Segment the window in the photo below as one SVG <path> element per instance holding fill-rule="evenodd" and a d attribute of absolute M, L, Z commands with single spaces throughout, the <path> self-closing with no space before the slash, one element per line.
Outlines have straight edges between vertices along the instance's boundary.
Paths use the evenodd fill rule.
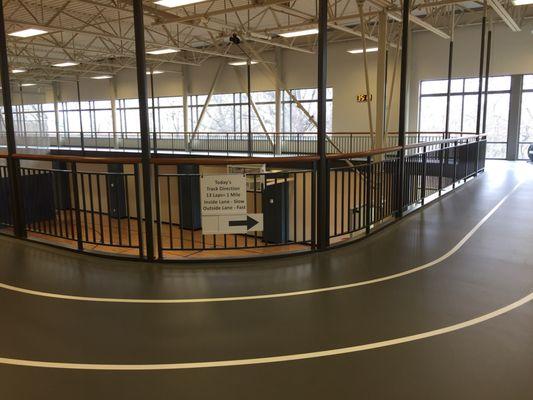
<path fill-rule="evenodd" d="M 488 85 L 486 130 L 487 136 L 487 158 L 505 158 L 508 130 L 511 80 L 510 76 L 489 77 Z M 478 78 L 452 79 L 450 90 L 449 132 L 475 133 L 477 126 L 478 94 L 480 80 Z M 419 118 L 419 129 L 423 132 L 444 132 L 446 124 L 446 108 L 448 84 L 447 80 L 433 80 L 431 81 L 422 81 L 420 85 Z M 483 121 L 484 103 L 485 99 L 483 95 L 481 107 L 481 124 Z M 483 90 L 485 86 L 485 78 L 481 82 Z"/>
<path fill-rule="evenodd" d="M 533 144 L 533 75 L 525 75 L 523 78 L 523 89 L 521 105 L 520 133 L 519 136 L 519 159 L 528 159 L 528 147 Z"/>
<path fill-rule="evenodd" d="M 282 99 L 283 109 L 282 115 L 283 127 L 283 132 L 295 132 L 299 133 L 310 132 L 316 132 L 317 128 L 309 119 L 306 113 L 313 117 L 316 122 L 317 116 L 318 89 L 295 89 L 288 92 L 284 91 Z M 327 88 L 326 95 L 326 131 L 332 132 L 332 112 L 333 88 Z M 303 108 L 305 112 L 300 108 L 300 103 Z"/>

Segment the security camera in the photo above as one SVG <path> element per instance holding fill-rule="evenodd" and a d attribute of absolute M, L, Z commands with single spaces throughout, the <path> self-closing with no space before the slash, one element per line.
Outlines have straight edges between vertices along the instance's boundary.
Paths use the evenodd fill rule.
<path fill-rule="evenodd" d="M 235 33 L 229 38 L 230 42 L 231 42 L 237 45 L 239 45 L 241 43 L 241 39 L 238 37 L 236 33 Z"/>

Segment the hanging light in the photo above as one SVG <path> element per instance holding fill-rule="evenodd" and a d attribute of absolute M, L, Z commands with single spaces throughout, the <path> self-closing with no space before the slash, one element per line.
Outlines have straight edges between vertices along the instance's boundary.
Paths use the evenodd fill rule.
<path fill-rule="evenodd" d="M 287 38 L 297 37 L 311 35 L 318 34 L 319 32 L 318 28 L 310 28 L 312 29 L 308 29 L 302 30 L 289 32 L 279 33 L 279 37 L 280 36 Z"/>

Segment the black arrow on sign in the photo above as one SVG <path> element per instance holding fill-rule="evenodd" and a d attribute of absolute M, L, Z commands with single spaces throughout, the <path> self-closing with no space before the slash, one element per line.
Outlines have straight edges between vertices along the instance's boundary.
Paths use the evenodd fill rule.
<path fill-rule="evenodd" d="M 246 220 L 236 221 L 229 221 L 229 226 L 246 226 L 248 231 L 260 222 L 254 219 L 249 216 L 248 215 Z"/>

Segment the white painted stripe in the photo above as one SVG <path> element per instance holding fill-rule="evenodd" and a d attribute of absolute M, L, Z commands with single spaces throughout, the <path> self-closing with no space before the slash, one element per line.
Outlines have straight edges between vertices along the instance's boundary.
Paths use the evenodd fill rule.
<path fill-rule="evenodd" d="M 277 356 L 258 358 L 197 362 L 161 364 L 91 364 L 39 361 L 5 358 L 0 358 L 0 364 L 30 367 L 78 370 L 134 371 L 161 370 L 175 370 L 241 366 L 275 363 L 310 359 L 340 355 L 393 346 L 441 335 L 476 325 L 511 311 L 533 300 L 533 291 L 530 294 L 511 304 L 484 315 L 453 325 L 430 331 L 408 336 L 377 342 L 341 348 L 312 352 Z"/>
<path fill-rule="evenodd" d="M 521 181 L 492 209 L 477 223 L 475 227 L 471 230 L 451 249 L 443 255 L 434 260 L 419 266 L 398 273 L 369 280 L 335 286 L 298 291 L 246 296 L 204 298 L 178 299 L 151 299 L 88 297 L 45 292 L 22 288 L 2 283 L 0 283 L 0 288 L 2 289 L 34 296 L 64 300 L 110 303 L 164 304 L 197 303 L 244 301 L 281 298 L 314 294 L 341 290 L 378 283 L 402 277 L 431 267 L 442 262 L 457 252 L 503 204 L 520 186 L 524 182 Z"/>

